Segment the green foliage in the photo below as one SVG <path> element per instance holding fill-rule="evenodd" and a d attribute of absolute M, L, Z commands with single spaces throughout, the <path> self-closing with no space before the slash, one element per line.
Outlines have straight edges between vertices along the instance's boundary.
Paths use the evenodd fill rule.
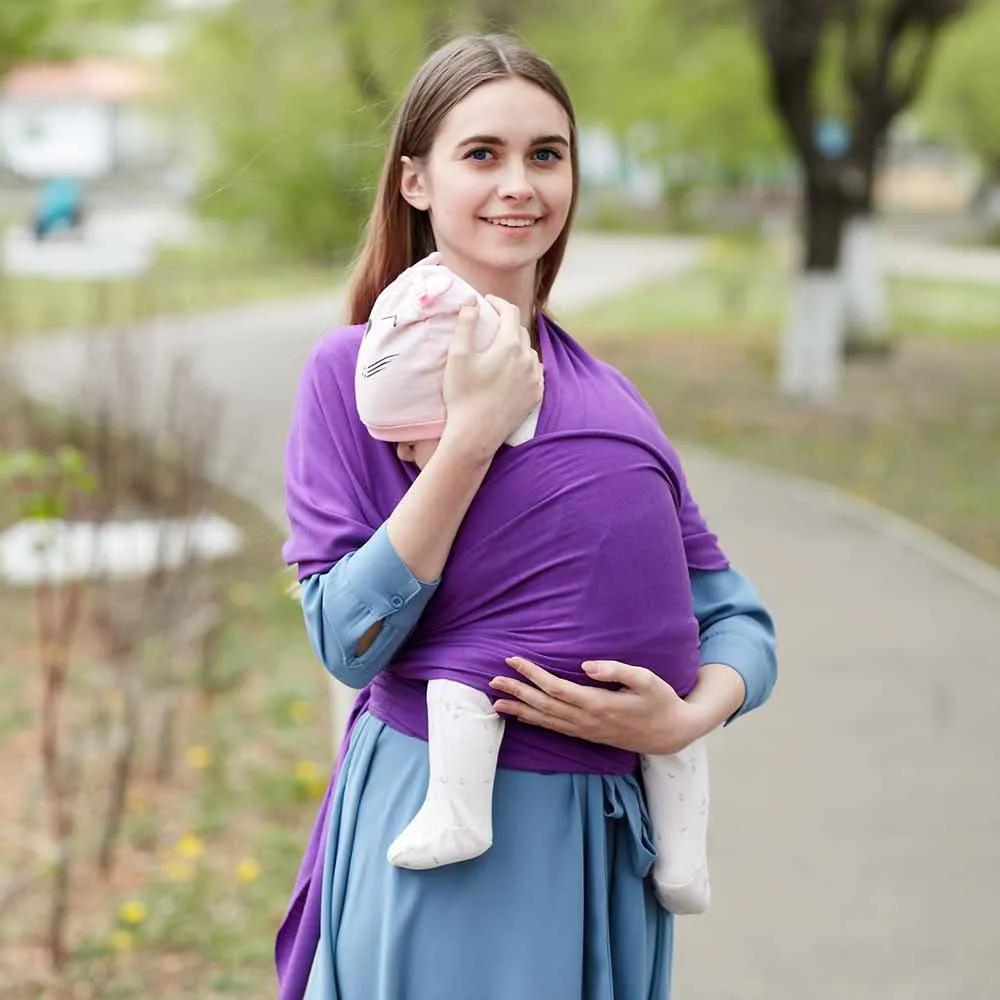
<path fill-rule="evenodd" d="M 995 73 L 996 54 L 1000 49 L 1000 3 L 992 0 L 983 4 L 955 27 L 943 43 L 935 66 L 932 71 L 926 96 L 919 111 L 921 119 L 932 135 L 943 140 L 956 142 L 982 161 L 994 174 L 1000 174 L 1000 112 Z"/>
<path fill-rule="evenodd" d="M 83 454 L 76 448 L 65 446 L 59 448 L 54 455 L 46 455 L 34 450 L 0 452 L 0 484 L 12 489 L 17 498 L 17 506 L 22 517 L 45 520 L 60 518 L 65 515 L 74 496 L 80 493 L 92 493 L 96 487 L 96 481 L 87 467 Z"/>
<path fill-rule="evenodd" d="M 151 0 L 4 0 L 0 5 L 0 75 L 5 74 L 10 68 L 23 60 L 34 58 L 67 58 L 81 47 L 87 33 L 100 24 L 124 21 L 138 16 L 149 4 Z"/>
<path fill-rule="evenodd" d="M 211 137 L 211 160 L 205 173 L 200 204 L 204 214 L 248 229 L 272 250 L 315 261 L 337 260 L 354 246 L 368 212 L 383 153 L 387 125 L 393 103 L 423 54 L 422 25 L 411 4 L 395 3 L 395 14 L 382 5 L 376 14 L 302 0 L 291 5 L 239 0 L 229 8 L 205 20 L 180 59 L 179 75 Z"/>
<path fill-rule="evenodd" d="M 747 25 L 738 16 L 696 17 L 688 6 L 656 0 L 628 0 L 591 5 L 586 17 L 533 20 L 527 34 L 555 63 L 568 84 L 582 122 L 602 122 L 624 137 L 641 125 L 642 154 L 661 161 L 673 156 L 693 157 L 713 165 L 723 178 L 740 179 L 781 155 L 781 135 L 767 101 L 763 61 Z"/>

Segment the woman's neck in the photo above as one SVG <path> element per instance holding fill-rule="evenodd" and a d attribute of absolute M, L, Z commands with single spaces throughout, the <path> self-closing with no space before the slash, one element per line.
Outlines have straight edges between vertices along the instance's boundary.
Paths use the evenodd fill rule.
<path fill-rule="evenodd" d="M 522 325 L 534 332 L 535 267 L 506 271 L 497 271 L 496 269 L 478 268 L 466 261 L 454 262 L 449 261 L 447 252 L 442 252 L 442 265 L 449 267 L 483 296 L 492 295 L 502 298 L 518 307 L 520 311 Z"/>

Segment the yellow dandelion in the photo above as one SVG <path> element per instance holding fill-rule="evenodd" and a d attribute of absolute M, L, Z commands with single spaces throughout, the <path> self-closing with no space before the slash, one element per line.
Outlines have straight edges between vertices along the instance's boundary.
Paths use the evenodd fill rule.
<path fill-rule="evenodd" d="M 137 809 L 145 805 L 148 800 L 148 796 L 146 792 L 139 788 L 133 788 L 128 791 L 126 798 L 126 804 L 131 809 Z"/>
<path fill-rule="evenodd" d="M 165 878 L 172 882 L 180 883 L 189 882 L 193 876 L 193 869 L 189 863 L 175 859 L 167 859 L 162 866 L 162 871 Z"/>
<path fill-rule="evenodd" d="M 245 581 L 241 581 L 233 584 L 229 589 L 229 599 L 232 604 L 238 607 L 247 607 L 253 602 L 254 596 L 254 586 L 250 583 Z"/>
<path fill-rule="evenodd" d="M 295 776 L 297 780 L 303 784 L 309 784 L 319 778 L 319 770 L 316 764 L 309 760 L 300 760 L 295 767 Z"/>
<path fill-rule="evenodd" d="M 198 857 L 204 853 L 204 844 L 201 838 L 194 834 L 189 833 L 182 836 L 178 841 L 175 847 L 176 853 L 181 857 L 187 859 L 193 859 Z"/>
<path fill-rule="evenodd" d="M 311 712 L 311 707 L 309 703 L 302 699 L 296 699 L 290 703 L 288 711 L 289 717 L 291 721 L 297 724 L 303 723 L 309 719 Z"/>
<path fill-rule="evenodd" d="M 128 931 L 119 929 L 111 934 L 109 941 L 111 948 L 116 952 L 122 953 L 130 951 L 133 946 L 133 935 Z"/>
<path fill-rule="evenodd" d="M 147 908 L 143 902 L 135 900 L 131 900 L 122 904 L 119 911 L 119 915 L 120 919 L 124 924 L 134 926 L 141 924 L 146 919 L 147 913 Z"/>
<path fill-rule="evenodd" d="M 239 864 L 236 871 L 238 881 L 244 883 L 248 883 L 256 881 L 260 874 L 261 869 L 259 864 L 254 858 L 245 858 Z"/>
<path fill-rule="evenodd" d="M 186 760 L 189 766 L 195 769 L 199 770 L 207 768 L 212 762 L 212 753 L 209 747 L 202 745 L 197 745 L 189 748 L 186 753 Z"/>

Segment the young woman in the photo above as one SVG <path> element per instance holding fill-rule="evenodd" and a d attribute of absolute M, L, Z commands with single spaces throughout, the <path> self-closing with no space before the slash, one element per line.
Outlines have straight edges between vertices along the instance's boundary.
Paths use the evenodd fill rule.
<path fill-rule="evenodd" d="M 679 461 L 636 391 L 621 375 L 591 357 L 542 312 L 565 249 L 577 191 L 576 134 L 571 101 L 547 62 L 509 38 L 458 39 L 431 56 L 414 78 L 400 109 L 352 290 L 352 326 L 328 334 L 315 349 L 304 373 L 287 452 L 287 502 L 292 532 L 283 554 L 298 567 L 308 632 L 320 658 L 337 677 L 361 690 L 276 948 L 282 1000 L 509 1000 L 661 1000 L 669 995 L 673 918 L 657 905 L 647 877 L 654 857 L 637 755 L 674 753 L 767 698 L 775 676 L 773 628 L 751 586 L 730 567 L 690 496 Z M 354 371 L 365 323 L 378 293 L 403 270 L 436 249 L 445 265 L 498 305 L 501 329 L 487 350 L 471 349 L 474 316 L 462 315 L 444 373 L 447 426 L 418 476 L 389 443 L 372 440 L 356 414 Z M 385 859 L 390 844 L 416 813 L 428 786 L 426 679 L 472 659 L 495 664 L 496 709 L 508 718 L 494 789 L 494 846 L 475 860 L 424 871 L 396 868 Z M 543 556 L 554 586 L 533 608 L 540 631 L 557 619 L 568 644 L 587 629 L 592 608 L 611 602 L 621 629 L 619 646 L 587 652 L 586 683 L 575 683 L 502 647 L 504 583 Z M 584 471 L 611 480 L 641 450 L 654 464 L 633 463 L 651 489 L 608 490 L 599 503 L 568 505 L 537 545 L 484 547 L 481 531 L 498 477 L 537 485 L 542 475 L 554 499 Z M 694 688 L 682 699 L 636 656 L 630 623 L 663 620 L 664 635 L 685 626 L 685 614 L 700 632 L 700 667 Z M 682 548 L 689 575 L 683 592 L 664 605 L 649 601 L 640 582 L 673 539 Z M 502 444 L 541 402 L 533 439 L 513 449 Z M 479 602 L 471 614 L 449 614 L 473 593 Z"/>

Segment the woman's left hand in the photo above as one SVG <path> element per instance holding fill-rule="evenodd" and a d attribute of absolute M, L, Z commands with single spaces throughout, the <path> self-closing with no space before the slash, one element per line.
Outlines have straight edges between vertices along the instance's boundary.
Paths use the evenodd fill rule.
<path fill-rule="evenodd" d="M 672 687 L 650 670 L 615 661 L 589 661 L 582 664 L 583 671 L 594 680 L 620 684 L 617 690 L 585 686 L 558 677 L 522 657 L 512 657 L 506 660 L 525 680 L 497 676 L 490 686 L 511 698 L 496 701 L 494 707 L 499 714 L 515 717 L 524 722 L 593 742 L 643 754 L 675 754 L 714 727 L 714 721 L 698 706 L 690 704 L 676 694 Z"/>

